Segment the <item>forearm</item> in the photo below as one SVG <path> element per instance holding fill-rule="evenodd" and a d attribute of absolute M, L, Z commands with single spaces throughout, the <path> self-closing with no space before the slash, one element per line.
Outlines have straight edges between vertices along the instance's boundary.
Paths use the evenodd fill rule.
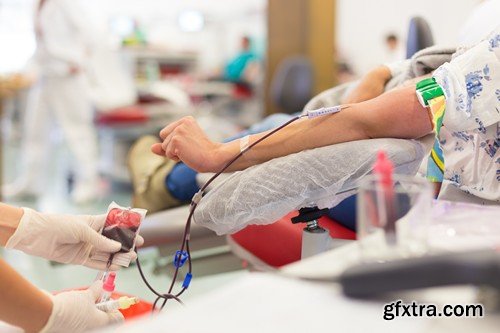
<path fill-rule="evenodd" d="M 1 203 L 0 204 L 0 246 L 5 246 L 9 238 L 13 235 L 16 230 L 23 215 L 23 210 L 20 208 L 18 208 Z"/>
<path fill-rule="evenodd" d="M 228 171 L 240 170 L 256 164 L 262 163 L 274 158 L 284 156 L 304 150 L 350 141 L 374 138 L 390 137 L 395 138 L 416 138 L 424 136 L 433 129 L 427 112 L 419 103 L 416 97 L 414 85 L 404 88 L 393 90 L 371 100 L 351 105 L 346 109 L 334 115 L 317 118 L 310 120 L 299 120 L 273 135 L 250 150 L 231 167 Z M 230 156 L 235 156 L 240 150 L 239 141 L 224 144 L 221 149 L 226 159 Z M 249 143 L 255 142 L 266 133 L 263 133 L 249 137 Z"/>
<path fill-rule="evenodd" d="M 357 85 L 341 102 L 345 104 L 357 103 L 365 101 L 376 97 L 380 95 L 384 92 L 386 84 L 392 77 L 391 72 L 389 68 L 385 66 L 380 66 L 365 74 L 361 79 Z"/>
<path fill-rule="evenodd" d="M 361 81 L 362 83 L 367 82 L 379 82 L 385 85 L 392 77 L 391 71 L 390 70 L 387 66 L 381 65 L 372 70 L 365 75 L 363 77 Z"/>
<path fill-rule="evenodd" d="M 6 263 L 0 259 L 0 292 L 2 296 L 0 303 L 0 320 L 22 328 L 27 332 L 38 332 L 45 326 L 52 311 L 52 302 L 50 297 L 34 286 L 16 272 Z"/>

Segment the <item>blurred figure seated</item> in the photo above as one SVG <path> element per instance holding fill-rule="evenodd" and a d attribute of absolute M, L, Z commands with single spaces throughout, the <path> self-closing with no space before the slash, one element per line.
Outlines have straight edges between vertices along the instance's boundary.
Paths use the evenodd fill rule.
<path fill-rule="evenodd" d="M 213 81 L 222 81 L 236 84 L 249 90 L 251 90 L 253 85 L 255 85 L 261 76 L 261 69 L 259 57 L 253 49 L 251 38 L 247 36 L 243 36 L 240 42 L 241 44 L 240 49 L 236 55 L 226 63 L 223 69 L 221 69 L 219 73 L 213 76 L 210 80 Z"/>

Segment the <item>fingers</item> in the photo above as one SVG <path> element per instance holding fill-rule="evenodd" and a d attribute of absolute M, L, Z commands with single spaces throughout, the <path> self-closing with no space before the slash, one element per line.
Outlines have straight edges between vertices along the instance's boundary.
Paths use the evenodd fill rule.
<path fill-rule="evenodd" d="M 144 243 L 144 239 L 141 235 L 137 235 L 135 242 L 135 246 L 137 247 L 141 247 Z"/>
<path fill-rule="evenodd" d="M 96 325 L 91 325 L 96 327 L 107 326 L 105 325 L 120 323 L 124 321 L 124 316 L 117 310 L 106 312 L 99 310 L 95 307 L 95 317 Z"/>
<path fill-rule="evenodd" d="M 102 214 L 98 215 L 91 215 L 87 217 L 90 219 L 89 223 L 88 223 L 91 227 L 91 228 L 97 231 L 100 231 L 103 227 L 105 223 L 107 215 L 108 214 Z"/>
<path fill-rule="evenodd" d="M 162 144 L 160 143 L 156 143 L 151 146 L 151 150 L 154 154 L 162 156 L 165 156 L 165 152 L 162 148 Z"/>
<path fill-rule="evenodd" d="M 200 129 L 193 117 L 188 116 L 170 124 L 160 131 L 160 136 L 163 142 L 152 145 L 151 150 L 154 153 L 161 156 L 165 156 L 175 161 L 179 161 L 179 146 L 185 139 L 188 136 L 196 135 L 200 130 Z"/>
<path fill-rule="evenodd" d="M 179 161 L 180 160 L 179 157 L 171 154 L 167 154 L 165 150 L 162 147 L 162 143 L 158 143 L 153 145 L 152 144 L 151 151 L 155 154 L 163 157 L 167 157 L 175 161 Z"/>
<path fill-rule="evenodd" d="M 88 291 L 90 294 L 94 302 L 98 300 L 100 297 L 102 293 L 103 289 L 102 290 L 103 285 L 102 281 L 95 281 L 88 289 Z"/>
<path fill-rule="evenodd" d="M 171 132 L 180 125 L 185 124 L 191 124 L 195 122 L 194 118 L 190 116 L 186 116 L 188 117 L 184 117 L 181 119 L 168 125 L 160 131 L 160 135 L 161 139 L 165 140 L 166 137 L 171 134 Z"/>
<path fill-rule="evenodd" d="M 165 152 L 165 156 L 170 159 L 177 161 L 179 160 L 178 153 L 179 155 L 179 145 L 182 140 L 178 135 L 172 135 L 168 137 L 167 137 L 163 143 L 162 144 L 162 148 Z"/>
<path fill-rule="evenodd" d="M 132 262 L 136 260 L 137 258 L 137 253 L 134 251 L 129 252 L 128 254 L 130 257 L 130 261 Z"/>
<path fill-rule="evenodd" d="M 110 324 L 120 323 L 124 321 L 124 317 L 122 313 L 120 311 L 116 310 L 106 313 Z"/>
<path fill-rule="evenodd" d="M 85 226 L 86 228 L 82 233 L 81 241 L 86 242 L 90 244 L 97 250 L 102 251 L 108 253 L 114 253 L 118 252 L 121 248 L 121 244 L 118 242 L 105 237 L 89 226 Z"/>

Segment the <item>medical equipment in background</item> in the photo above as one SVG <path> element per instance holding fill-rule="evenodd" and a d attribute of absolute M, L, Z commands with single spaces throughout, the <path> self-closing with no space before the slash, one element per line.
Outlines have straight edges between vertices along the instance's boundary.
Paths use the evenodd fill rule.
<path fill-rule="evenodd" d="M 311 207 L 301 208 L 298 215 L 290 219 L 293 224 L 301 223 L 305 223 L 306 225 L 302 232 L 301 259 L 304 259 L 321 253 L 346 244 L 352 241 L 348 239 L 335 239 L 330 236 L 330 231 L 320 226 L 318 222 L 319 218 L 328 214 L 329 208 L 321 209 L 315 206 L 316 207 Z"/>
<path fill-rule="evenodd" d="M 428 231 L 431 220 L 432 204 L 432 187 L 426 179 L 413 176 L 395 175 L 390 182 L 385 183 L 378 174 L 365 176 L 359 183 L 357 198 L 357 236 L 361 260 L 367 261 L 378 261 L 391 260 L 404 257 L 422 256 L 429 251 L 428 241 Z"/>
<path fill-rule="evenodd" d="M 322 216 L 328 214 L 328 209 L 326 208 L 321 210 L 316 207 L 308 207 L 299 209 L 299 215 L 292 218 L 291 221 L 293 224 L 300 223 L 305 223 L 307 227 L 303 228 L 302 239 L 301 258 L 307 258 L 326 251 L 330 248 L 331 239 L 328 231 L 320 226 L 319 225 L 317 220 Z"/>
<path fill-rule="evenodd" d="M 500 255 L 498 251 L 492 250 L 480 250 L 447 254 L 443 254 L 384 262 L 365 263 L 348 268 L 340 276 L 339 281 L 346 296 L 357 298 L 364 298 L 382 295 L 386 293 L 432 287 L 469 284 L 489 286 L 500 292 Z"/>
<path fill-rule="evenodd" d="M 320 209 L 315 206 L 313 207 L 307 207 L 299 209 L 299 215 L 291 218 L 292 224 L 301 223 L 305 223 L 306 227 L 303 229 L 302 238 L 301 259 L 307 258 L 346 244 L 352 241 L 350 240 L 334 239 L 330 236 L 329 231 L 321 227 L 317 222 L 320 217 L 328 214 L 329 208 Z M 393 185 L 393 173 L 394 167 L 384 151 L 380 150 L 377 155 L 377 159 L 373 167 L 373 171 L 379 179 L 379 195 L 377 202 L 380 207 L 379 212 L 382 212 L 379 223 L 385 228 L 385 236 L 388 243 L 393 244 L 396 242 L 396 211 L 395 213 L 396 205 L 392 187 Z M 318 113 L 313 111 L 313 114 L 323 114 L 320 109 Z M 353 188 L 343 192 L 354 190 Z M 329 110 L 323 111 L 328 112 Z"/>
<path fill-rule="evenodd" d="M 154 289 L 147 280 L 141 266 L 139 256 L 137 259 L 137 266 L 142 279 L 147 286 L 157 297 L 153 305 L 152 311 L 155 312 L 157 309 L 158 303 L 162 300 L 159 310 L 163 309 L 169 299 L 174 299 L 182 304 L 182 302 L 179 297 L 186 291 L 190 284 L 192 279 L 192 264 L 189 245 L 190 237 L 190 230 L 193 217 L 195 210 L 203 196 L 205 191 L 215 179 L 221 175 L 222 173 L 245 153 L 252 148 L 269 137 L 297 120 L 305 118 L 311 119 L 316 117 L 328 115 L 337 113 L 349 106 L 343 106 L 339 105 L 337 106 L 321 108 L 316 110 L 311 110 L 301 115 L 295 117 L 280 126 L 269 132 L 248 146 L 246 142 L 240 146 L 240 152 L 224 166 L 221 170 L 211 177 L 197 193 L 193 197 L 190 206 L 190 211 L 187 219 L 181 246 L 179 250 L 174 255 L 173 261 L 175 268 L 174 275 L 167 293 L 161 293 Z M 188 267 L 180 292 L 173 293 L 173 289 L 181 268 L 187 261 Z"/>
<path fill-rule="evenodd" d="M 394 196 L 393 183 L 393 171 L 394 167 L 391 161 L 387 157 L 385 151 L 379 151 L 377 155 L 377 160 L 373 168 L 373 172 L 378 176 L 377 202 L 379 206 L 379 224 L 384 228 L 386 243 L 394 245 L 396 242 L 396 204 Z"/>

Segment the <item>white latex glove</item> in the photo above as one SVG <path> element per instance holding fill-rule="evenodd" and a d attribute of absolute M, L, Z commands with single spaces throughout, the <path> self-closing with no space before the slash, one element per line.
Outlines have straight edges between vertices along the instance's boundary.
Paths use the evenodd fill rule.
<path fill-rule="evenodd" d="M 65 333 L 71 332 L 76 333 L 115 323 L 122 322 L 124 319 L 123 315 L 117 310 L 109 312 L 104 312 L 96 308 L 95 304 L 102 292 L 102 281 L 96 281 L 89 289 L 80 291 L 70 291 L 61 293 L 51 297 L 53 302 L 52 312 L 47 323 L 40 333 L 54 333 L 58 332 Z"/>
<path fill-rule="evenodd" d="M 105 237 L 99 233 L 105 222 L 106 215 L 68 215 L 46 214 L 40 213 L 28 208 L 23 208 L 24 212 L 16 231 L 8 240 L 5 247 L 20 250 L 26 253 L 62 263 L 80 264 L 98 270 L 105 270 L 107 262 L 90 259 L 95 252 L 117 253 L 120 249 L 122 244 Z M 132 262 L 137 256 L 133 250 L 126 254 Z M 143 245 L 144 239 L 139 235 L 136 242 L 137 246 Z M 109 269 L 114 270 L 120 269 L 118 265 L 113 264 Z"/>

